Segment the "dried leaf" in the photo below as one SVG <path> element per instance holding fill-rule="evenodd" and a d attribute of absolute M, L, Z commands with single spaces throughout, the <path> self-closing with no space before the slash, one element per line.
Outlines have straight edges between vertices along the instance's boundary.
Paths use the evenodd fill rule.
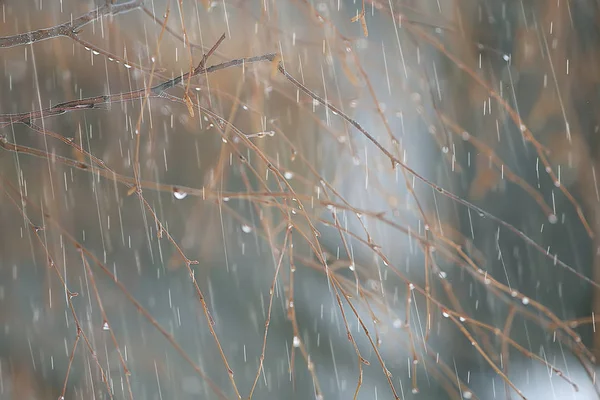
<path fill-rule="evenodd" d="M 277 54 L 273 59 L 273 60 L 271 63 L 271 78 L 273 78 L 277 75 L 278 71 L 279 64 L 282 58 L 280 54 Z"/>
<path fill-rule="evenodd" d="M 190 116 L 193 118 L 195 114 L 194 113 L 194 105 L 190 97 L 189 97 L 188 93 L 185 93 L 184 96 L 184 100 L 189 112 Z"/>

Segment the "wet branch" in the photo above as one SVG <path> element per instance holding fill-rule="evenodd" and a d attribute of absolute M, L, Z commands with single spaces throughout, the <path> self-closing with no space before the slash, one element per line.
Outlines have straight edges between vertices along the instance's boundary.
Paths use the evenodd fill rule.
<path fill-rule="evenodd" d="M 113 16 L 134 10 L 142 6 L 144 0 L 132 0 L 123 3 L 115 4 L 106 3 L 102 6 L 68 22 L 49 28 L 45 28 L 20 34 L 0 38 L 0 48 L 9 48 L 18 46 L 31 44 L 53 38 L 60 37 L 72 37 L 77 35 L 84 26 L 105 16 Z"/>

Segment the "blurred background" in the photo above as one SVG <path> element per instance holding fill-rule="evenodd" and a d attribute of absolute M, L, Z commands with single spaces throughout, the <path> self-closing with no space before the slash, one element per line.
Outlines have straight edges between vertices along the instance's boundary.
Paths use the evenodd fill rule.
<path fill-rule="evenodd" d="M 594 318 L 600 307 L 600 197 L 597 183 L 600 4 L 596 1 L 388 0 L 305 0 L 17 1 L 3 0 L 0 31 L 0 399 L 538 399 L 592 399 L 600 396 L 595 377 L 600 344 Z"/>

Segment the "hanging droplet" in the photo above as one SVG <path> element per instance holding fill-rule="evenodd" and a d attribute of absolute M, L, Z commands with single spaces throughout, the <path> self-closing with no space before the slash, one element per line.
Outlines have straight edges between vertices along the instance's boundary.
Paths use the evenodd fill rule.
<path fill-rule="evenodd" d="M 241 226 L 243 227 L 241 228 L 244 233 L 249 233 L 253 230 L 252 229 L 249 225 L 245 224 Z"/>
<path fill-rule="evenodd" d="M 104 321 L 102 328 L 105 332 L 106 331 L 110 330 L 110 327 L 107 321 Z"/>
<path fill-rule="evenodd" d="M 174 197 L 179 200 L 181 200 L 187 197 L 188 194 L 185 192 L 181 191 L 177 189 L 176 188 L 173 192 Z"/>
<path fill-rule="evenodd" d="M 294 335 L 293 342 L 293 346 L 297 348 L 300 347 L 300 341 L 299 337 L 295 336 Z"/>

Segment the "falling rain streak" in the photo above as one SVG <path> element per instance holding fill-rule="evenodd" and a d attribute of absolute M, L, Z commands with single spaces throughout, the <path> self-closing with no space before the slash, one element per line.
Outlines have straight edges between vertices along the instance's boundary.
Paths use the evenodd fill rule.
<path fill-rule="evenodd" d="M 600 342 L 595 316 L 600 306 L 600 204 L 596 173 L 598 161 L 598 56 L 600 7 L 593 1 L 344 1 L 234 0 L 182 2 L 132 0 L 98 1 L 95 5 L 69 0 L 50 2 L 8 0 L 1 2 L 0 54 L 0 399 L 253 399 L 477 399 L 598 398 L 597 370 Z"/>

